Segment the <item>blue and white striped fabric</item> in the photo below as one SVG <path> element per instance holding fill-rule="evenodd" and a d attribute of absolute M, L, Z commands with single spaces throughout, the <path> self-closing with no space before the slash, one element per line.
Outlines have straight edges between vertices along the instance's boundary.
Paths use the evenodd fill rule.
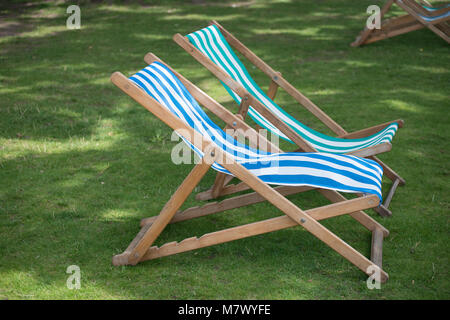
<path fill-rule="evenodd" d="M 247 169 L 263 181 L 269 184 L 295 186 L 308 186 L 354 193 L 363 193 L 374 194 L 381 198 L 381 188 L 382 168 L 374 161 L 353 156 L 318 153 L 271 153 L 254 149 L 239 142 L 225 132 L 212 121 L 176 76 L 166 66 L 159 62 L 155 62 L 129 78 L 163 106 L 185 122 L 204 138 L 214 143 Z M 232 174 L 215 162 L 212 166 L 215 170 L 228 174 Z M 188 141 L 182 137 L 195 153 L 201 157 L 203 153 Z"/>
<path fill-rule="evenodd" d="M 265 94 L 252 78 L 245 67 L 236 55 L 216 25 L 212 25 L 187 35 L 187 37 L 191 43 L 213 62 L 221 68 L 232 78 L 239 83 L 252 95 L 256 98 L 274 114 L 289 126 L 318 151 L 339 154 L 343 154 L 384 143 L 392 140 L 398 128 L 398 124 L 394 123 L 374 134 L 368 137 L 357 139 L 344 139 L 329 136 L 316 131 L 308 127 L 290 115 Z M 294 143 L 269 121 L 265 118 L 250 105 L 248 112 L 249 116 L 258 124 L 262 127 L 288 141 Z M 226 85 L 222 83 L 227 91 L 239 105 L 242 99 Z"/>

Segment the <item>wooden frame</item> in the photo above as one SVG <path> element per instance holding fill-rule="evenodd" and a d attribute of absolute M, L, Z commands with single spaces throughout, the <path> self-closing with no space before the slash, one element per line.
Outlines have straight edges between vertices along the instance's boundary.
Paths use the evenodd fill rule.
<path fill-rule="evenodd" d="M 345 130 L 316 105 L 293 86 L 288 81 L 284 79 L 281 73 L 274 70 L 223 27 L 218 22 L 213 20 L 209 23 L 218 27 L 228 43 L 268 76 L 271 80 L 268 91 L 268 95 L 271 99 L 275 98 L 278 87 L 282 88 L 323 123 L 341 138 L 360 138 L 365 137 L 377 132 L 390 124 L 397 122 L 400 128 L 404 125 L 404 121 L 399 119 L 350 133 Z M 266 108 L 258 99 L 254 97 L 241 85 L 233 79 L 224 71 L 207 57 L 193 45 L 189 41 L 187 38 L 178 33 L 173 36 L 174 41 L 238 95 L 275 126 L 296 144 L 299 152 L 317 152 L 317 150 L 312 146 L 284 122 Z M 361 157 L 367 157 L 379 163 L 383 168 L 385 176 L 392 180 L 393 184 L 388 194 L 394 195 L 397 186 L 405 184 L 405 180 L 394 171 L 375 156 L 380 153 L 390 151 L 392 146 L 389 142 L 378 145 L 362 149 L 349 153 Z M 208 190 L 197 195 L 197 199 L 205 200 L 215 198 L 225 194 L 220 191 L 225 189 L 225 185 L 230 181 L 226 181 L 222 184 L 223 180 L 217 179 L 212 187 Z M 388 208 L 390 201 L 388 201 L 373 210 L 384 216 L 391 216 L 392 212 Z M 245 118 L 246 112 L 238 111 Z"/>
<path fill-rule="evenodd" d="M 287 199 L 285 195 L 314 189 L 307 187 L 283 187 L 272 188 L 224 153 L 210 141 L 195 139 L 193 130 L 118 71 L 111 75 L 111 81 L 124 92 L 202 151 L 204 155 L 200 163 L 196 165 L 163 208 L 158 216 L 141 220 L 141 230 L 123 253 L 113 257 L 113 265 L 134 265 L 143 261 L 244 238 L 300 225 L 368 275 L 378 272 L 381 282 L 387 281 L 389 275 L 382 269 L 381 260 L 383 238 L 389 234 L 388 230 L 360 210 L 378 206 L 379 200 L 374 194 L 348 200 L 333 190 L 317 189 L 331 200 L 332 204 L 304 211 Z M 199 238 L 195 237 L 188 238 L 180 242 L 171 242 L 158 247 L 152 245 L 167 224 L 211 214 L 267 200 L 285 214 L 277 217 L 206 234 Z M 224 200 L 220 203 L 210 203 L 202 207 L 194 207 L 179 212 L 180 207 L 214 162 L 218 162 L 255 192 Z M 322 225 L 317 221 L 345 214 L 348 214 L 372 232 L 372 262 Z M 230 126 L 252 130 L 240 117 L 231 113 L 183 77 L 174 71 L 175 74 L 191 93 L 198 102 L 218 116 Z M 153 54 L 146 54 L 145 62 L 162 61 Z"/>
<path fill-rule="evenodd" d="M 446 17 L 429 22 L 423 19 L 420 15 L 429 17 L 441 15 L 448 12 L 450 8 L 444 8 L 434 11 L 432 15 L 424 8 L 414 0 L 388 0 L 380 11 L 381 19 L 383 19 L 384 15 L 389 11 L 394 3 L 405 11 L 405 15 L 394 17 L 390 19 L 382 20 L 380 29 L 369 29 L 366 27 L 361 32 L 351 46 L 355 47 L 379 41 L 426 27 L 435 33 L 445 41 L 450 44 L 450 27 L 448 24 L 450 17 Z"/>

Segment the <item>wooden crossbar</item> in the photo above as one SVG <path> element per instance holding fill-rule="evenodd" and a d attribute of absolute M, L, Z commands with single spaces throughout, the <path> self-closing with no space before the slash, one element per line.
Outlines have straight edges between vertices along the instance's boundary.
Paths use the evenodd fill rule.
<path fill-rule="evenodd" d="M 356 47 L 389 38 L 421 29 L 426 27 L 436 34 L 449 44 L 450 42 L 449 38 L 450 34 L 450 27 L 448 24 L 450 17 L 444 17 L 430 21 L 423 19 L 422 16 L 431 17 L 439 16 L 448 12 L 450 8 L 444 8 L 430 12 L 423 7 L 414 0 L 388 0 L 380 12 L 380 19 L 383 19 L 384 15 L 390 10 L 394 3 L 408 14 L 395 17 L 385 20 L 381 20 L 381 29 L 368 29 L 366 26 L 357 37 L 355 41 L 350 44 L 354 47 Z"/>

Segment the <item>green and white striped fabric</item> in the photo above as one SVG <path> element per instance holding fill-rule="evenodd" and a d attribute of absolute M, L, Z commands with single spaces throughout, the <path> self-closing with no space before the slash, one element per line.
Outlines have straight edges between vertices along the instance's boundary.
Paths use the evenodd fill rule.
<path fill-rule="evenodd" d="M 227 74 L 243 86 L 251 94 L 255 97 L 273 113 L 287 124 L 319 152 L 325 152 L 338 154 L 342 154 L 383 143 L 387 142 L 391 142 L 398 128 L 398 123 L 393 123 L 377 133 L 365 138 L 357 139 L 345 139 L 333 137 L 323 134 L 312 129 L 303 124 L 288 114 L 263 92 L 253 79 L 221 33 L 217 26 L 213 25 L 190 34 L 186 36 L 192 44 L 217 65 L 223 69 Z M 253 108 L 250 105 L 248 113 L 257 124 L 275 134 L 288 141 L 293 142 Z M 241 98 L 222 82 L 226 89 L 236 102 L 240 104 Z"/>

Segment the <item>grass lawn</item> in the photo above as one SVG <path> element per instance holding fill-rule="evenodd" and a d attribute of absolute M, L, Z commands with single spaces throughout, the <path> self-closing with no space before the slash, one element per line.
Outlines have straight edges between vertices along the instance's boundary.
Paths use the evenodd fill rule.
<path fill-rule="evenodd" d="M 449 165 L 450 57 L 448 45 L 427 28 L 360 48 L 348 46 L 364 26 L 367 6 L 385 2 L 372 0 L 294 1 L 265 1 L 189 1 L 119 2 L 81 1 L 81 30 L 66 30 L 67 4 L 62 1 L 14 1 L 0 9 L 0 299 L 438 299 L 449 299 Z M 394 138 L 392 151 L 379 157 L 406 179 L 406 186 L 399 188 L 391 204 L 392 218 L 381 218 L 371 210 L 367 212 L 391 231 L 383 246 L 383 266 L 391 279 L 378 290 L 369 290 L 363 273 L 300 227 L 285 230 L 142 263 L 132 267 L 112 267 L 111 258 L 125 249 L 138 231 L 140 219 L 157 214 L 193 166 L 175 165 L 170 160 L 171 149 L 177 143 L 170 140 L 171 130 L 114 86 L 108 79 L 114 70 L 130 75 L 145 66 L 143 56 L 151 50 L 217 100 L 233 110 L 236 106 L 219 82 L 206 70 L 172 41 L 172 35 L 178 32 L 186 34 L 204 26 L 212 19 L 217 20 L 346 129 L 352 131 L 399 118 L 405 119 L 405 125 Z M 279 215 L 279 211 L 266 202 L 248 207 L 171 225 L 163 232 L 156 245 Z M 371 233 L 346 216 L 323 221 L 324 225 L 357 249 L 369 256 Z M 280 92 L 275 101 L 309 126 L 330 134 L 322 125 L 285 94 Z M 289 197 L 304 209 L 327 204 L 316 192 Z M 66 269 L 70 264 L 81 267 L 81 290 L 68 290 Z M 202 181 L 197 191 L 207 190 L 216 175 L 211 171 Z M 255 79 L 267 89 L 269 79 L 250 67 Z M 199 205 L 191 195 L 185 206 Z M 387 180 L 383 186 L 385 194 L 390 185 Z"/>

